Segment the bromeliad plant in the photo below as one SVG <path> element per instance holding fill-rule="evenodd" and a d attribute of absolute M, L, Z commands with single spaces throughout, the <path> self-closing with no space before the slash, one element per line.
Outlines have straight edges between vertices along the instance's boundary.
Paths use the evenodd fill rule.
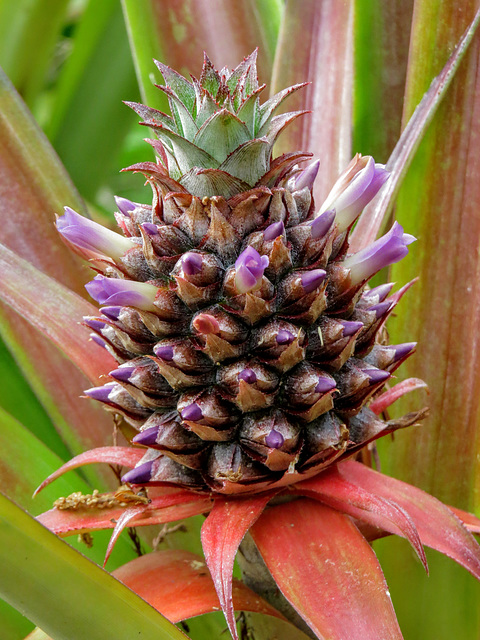
<path fill-rule="evenodd" d="M 56 224 L 61 237 L 99 273 L 86 287 L 101 307 L 101 314 L 5 250 L 2 297 L 59 344 L 94 383 L 108 374 L 108 382 L 85 392 L 108 408 L 133 446 L 98 447 L 73 458 L 45 481 L 42 488 L 68 470 L 97 461 L 124 467 L 122 488 L 110 493 L 71 493 L 38 519 L 61 536 L 113 528 L 106 558 L 126 527 L 165 523 L 200 514 L 208 514 L 202 528 L 202 544 L 213 584 L 205 573 L 203 563 L 185 552 L 147 554 L 118 570 L 117 576 L 174 621 L 215 608 L 214 586 L 233 637 L 237 636 L 234 607 L 286 618 L 315 638 L 401 638 L 384 577 L 369 542 L 390 533 L 407 538 L 426 569 L 424 544 L 447 554 L 480 579 L 480 549 L 469 531 L 480 531 L 480 522 L 471 515 L 446 506 L 421 490 L 372 470 L 367 464 L 373 440 L 423 419 L 425 410 L 389 420 L 385 412 L 396 399 L 425 384 L 412 378 L 381 392 L 398 366 L 416 350 L 413 342 L 390 345 L 384 324 L 409 285 L 392 294 L 393 284 L 368 285 L 368 281 L 380 270 L 404 258 L 413 239 L 396 221 L 380 240 L 373 240 L 414 150 L 476 28 L 475 22 L 415 113 L 387 167 L 357 154 L 320 206 L 312 195 L 320 163 L 307 164 L 310 154 L 292 150 L 275 158 L 272 149 L 279 133 L 303 112 L 276 114 L 276 110 L 299 84 L 261 103 L 254 52 L 235 69 L 218 71 L 206 57 L 200 78 L 191 81 L 159 62 L 172 116 L 136 103 L 130 104 L 155 134 L 156 162 L 145 162 L 129 168 L 145 175 L 153 191 L 152 206 L 117 197 L 117 221 L 123 236 L 67 208 Z M 27 285 L 48 289 L 57 311 L 28 302 Z M 243 577 L 269 604 L 232 580 L 233 560 L 241 542 Z M 92 339 L 87 343 L 84 328 L 74 330 L 63 322 L 82 313 Z M 195 605 L 194 590 L 182 591 L 194 579 L 203 579 L 204 596 Z M 364 213 L 351 239 L 351 227 L 380 189 L 384 199 Z M 178 590 L 177 601 L 166 598 L 166 576 Z M 271 599 L 271 575 L 285 597 Z M 252 539 L 265 565 L 252 552 Z"/>

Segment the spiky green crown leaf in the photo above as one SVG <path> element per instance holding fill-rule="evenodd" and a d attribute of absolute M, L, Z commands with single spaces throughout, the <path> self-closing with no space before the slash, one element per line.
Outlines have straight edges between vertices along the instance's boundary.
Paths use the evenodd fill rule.
<path fill-rule="evenodd" d="M 165 80 L 165 86 L 156 85 L 167 96 L 172 116 L 137 103 L 126 103 L 143 118 L 143 124 L 152 128 L 160 141 L 161 147 L 157 143 L 156 148 L 159 154 L 159 161 L 169 175 L 190 193 L 199 197 L 219 195 L 229 198 L 258 185 L 271 166 L 273 145 L 283 128 L 305 111 L 291 112 L 276 116 L 275 112 L 289 94 L 303 87 L 306 83 L 295 85 L 282 91 L 260 105 L 259 95 L 266 85 L 259 86 L 256 65 L 256 50 L 232 71 L 226 69 L 216 70 L 206 54 L 200 79 L 192 78 L 192 83 L 169 67 L 160 62 L 156 63 Z"/>

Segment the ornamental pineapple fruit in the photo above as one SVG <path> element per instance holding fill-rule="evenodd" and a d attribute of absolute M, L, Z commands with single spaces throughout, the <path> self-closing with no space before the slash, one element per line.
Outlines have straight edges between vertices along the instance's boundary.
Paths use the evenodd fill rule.
<path fill-rule="evenodd" d="M 138 432 L 132 443 L 147 448 L 143 460 L 122 478 L 133 485 L 171 484 L 201 491 L 229 493 L 255 492 L 304 479 L 382 435 L 412 423 L 416 416 L 385 422 L 367 407 L 369 401 L 390 379 L 394 370 L 415 350 L 415 343 L 387 345 L 382 327 L 401 295 L 390 296 L 392 284 L 369 289 L 365 284 L 376 271 L 403 258 L 412 240 L 397 223 L 384 237 L 354 255 L 348 255 L 348 236 L 351 225 L 388 177 L 388 171 L 369 157 L 356 156 L 336 183 L 324 204 L 317 211 L 311 194 L 319 162 L 298 168 L 312 155 L 295 151 L 272 159 L 272 149 L 281 130 L 305 111 L 273 115 L 287 96 L 305 85 L 295 85 L 260 104 L 255 51 L 234 70 L 216 70 L 206 55 L 200 78 L 189 81 L 167 66 L 157 63 L 167 85 L 158 87 L 169 99 L 171 116 L 139 104 L 129 103 L 158 137 L 149 141 L 158 156 L 157 162 L 143 162 L 127 169 L 145 174 L 153 192 L 152 206 L 117 198 L 116 219 L 123 236 L 86 219 L 68 208 L 56 224 L 64 239 L 100 273 L 86 288 L 101 305 L 101 316 L 85 318 L 95 340 L 116 358 L 120 366 L 110 373 L 111 382 L 85 392 L 125 418 Z"/>

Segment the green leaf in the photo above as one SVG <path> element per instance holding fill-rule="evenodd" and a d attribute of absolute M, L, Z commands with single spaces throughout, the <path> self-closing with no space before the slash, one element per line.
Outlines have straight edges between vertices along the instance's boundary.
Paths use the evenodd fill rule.
<path fill-rule="evenodd" d="M 220 163 L 224 162 L 229 154 L 242 144 L 246 142 L 251 138 L 247 127 L 239 118 L 224 108 L 210 117 L 202 126 L 199 130 L 194 139 L 195 144 L 215 158 Z"/>
<path fill-rule="evenodd" d="M 72 325 L 81 321 L 84 315 L 95 315 L 98 310 L 85 300 L 37 269 L 5 247 L 0 244 L 0 266 L 3 276 L 0 286 L 0 298 L 11 306 L 35 327 L 54 342 L 77 366 L 94 384 L 115 365 L 114 359 L 102 348 L 88 341 L 89 331 L 87 327 L 77 326 L 74 333 L 71 329 Z"/>
<path fill-rule="evenodd" d="M 32 514 L 38 514 L 51 507 L 54 501 L 61 496 L 67 496 L 74 492 L 91 493 L 93 488 L 101 488 L 102 485 L 93 486 L 81 478 L 78 473 L 71 473 L 59 479 L 55 485 L 47 488 L 33 499 L 33 492 L 39 484 L 62 464 L 62 460 L 32 434 L 28 429 L 5 412 L 0 410 L 0 448 L 2 452 L 2 459 L 0 463 L 0 477 L 4 493 L 11 499 L 17 502 Z M 95 533 L 94 544 L 90 549 L 71 538 L 70 543 L 96 562 L 102 563 L 109 537 L 109 532 Z M 136 557 L 133 547 L 129 544 L 126 538 L 121 537 L 118 542 L 111 557 L 111 564 L 114 568 Z"/>
<path fill-rule="evenodd" d="M 479 41 L 477 32 L 418 151 L 400 192 L 397 204 L 397 217 L 406 230 L 419 238 L 417 246 L 403 262 L 393 268 L 392 280 L 405 283 L 413 273 L 421 277 L 408 305 L 399 305 L 397 318 L 389 324 L 392 341 L 419 340 L 417 354 L 403 369 L 405 378 L 412 374 L 425 380 L 430 388 L 430 416 L 421 428 L 396 435 L 394 447 L 383 443 L 382 467 L 393 475 L 418 486 L 446 502 L 468 510 L 478 509 L 480 396 L 478 326 L 479 289 L 480 201 L 478 126 L 480 115 L 480 86 L 478 76 Z M 398 594 L 400 623 L 417 638 L 428 636 L 440 639 L 478 637 L 480 626 L 477 606 L 480 596 L 478 586 L 442 561 L 435 562 L 427 590 L 408 552 L 401 550 L 381 557 L 388 575 L 393 575 L 392 594 Z M 474 17 L 478 3 L 467 0 L 457 4 L 442 0 L 416 1 L 409 63 L 405 118 L 409 117 L 435 75 L 439 73 L 460 37 Z M 414 598 L 421 613 L 413 622 L 402 593 Z M 414 407 L 414 396 L 400 401 L 399 413 Z"/>
<path fill-rule="evenodd" d="M 35 103 L 35 99 L 45 84 L 48 67 L 51 63 L 52 56 L 57 43 L 57 39 L 68 4 L 68 0 L 21 0 L 14 2 L 7 0 L 0 0 L 0 64 L 12 81 L 27 103 L 32 107 Z"/>
<path fill-rule="evenodd" d="M 113 577 L 60 540 L 4 496 L 0 494 L 0 558 L 2 569 L 0 576 L 0 595 L 8 602 L 17 608 L 56 640 L 103 640 L 110 637 L 127 640 L 137 638 L 147 640 L 180 639 L 186 636 L 151 607 Z"/>
<path fill-rule="evenodd" d="M 78 188 L 87 199 L 95 200 L 98 191 L 119 168 L 116 163 L 116 157 L 129 130 L 134 121 L 134 117 L 121 101 L 126 99 L 135 101 L 139 96 L 121 9 L 117 0 L 91 0 L 82 19 L 74 38 L 72 53 L 61 74 L 50 120 L 45 128 L 54 146 Z"/>
<path fill-rule="evenodd" d="M 356 0 L 354 16 L 354 82 L 353 105 L 353 151 L 373 156 L 377 162 L 385 163 L 400 135 L 411 24 L 414 0 L 370 0 L 366 1 Z"/>
<path fill-rule="evenodd" d="M 422 98 L 404 129 L 386 165 L 391 172 L 390 177 L 378 198 L 366 207 L 351 237 L 350 248 L 357 251 L 374 241 L 380 229 L 384 229 L 388 220 L 387 214 L 392 210 L 396 195 L 427 129 L 448 89 L 478 27 L 480 20 L 480 10 L 457 45 L 454 51 L 441 71 L 433 80 L 430 86 Z"/>
<path fill-rule="evenodd" d="M 68 204 L 83 212 L 84 205 L 53 150 L 4 74 L 0 73 L 0 188 L 2 195 L 0 202 L 0 241 L 6 243 L 10 249 L 22 255 L 42 271 L 58 279 L 71 290 L 84 294 L 85 271 L 81 267 L 81 262 L 60 240 L 53 224 L 55 211 L 60 212 L 63 204 Z M 34 391 L 66 443 L 75 451 L 103 442 L 111 430 L 110 420 L 88 402 L 79 407 L 76 398 L 84 389 L 86 380 L 62 355 L 15 313 L 7 309 L 1 309 L 0 328 L 4 339 Z M 58 438 L 55 448 L 59 453 L 66 450 Z M 25 275 L 26 270 L 14 270 L 12 277 Z M 33 309 L 38 291 L 31 288 Z M 6 287 L 11 286 L 4 272 L 1 281 Z M 11 293 L 22 299 L 21 287 Z M 35 267 L 25 262 L 25 268 L 35 272 Z M 80 311 L 73 321 L 75 325 L 81 318 Z M 53 444 L 53 437 L 45 435 L 45 440 Z M 68 325 L 63 325 L 64 333 L 70 333 Z M 94 309 L 85 302 L 86 308 Z"/>

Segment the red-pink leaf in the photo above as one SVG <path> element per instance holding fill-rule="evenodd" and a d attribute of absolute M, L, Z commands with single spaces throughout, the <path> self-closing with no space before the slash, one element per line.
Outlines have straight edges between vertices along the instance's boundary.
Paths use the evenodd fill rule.
<path fill-rule="evenodd" d="M 334 640 L 358 639 L 367 640 L 398 640 L 402 637 L 381 568 L 372 549 L 348 517 L 319 503 L 306 498 L 267 509 L 252 527 L 251 534 L 268 568 L 283 594 L 319 638 Z"/>
<path fill-rule="evenodd" d="M 453 507 L 449 505 L 448 508 L 462 521 L 464 525 L 470 532 L 475 533 L 480 533 L 480 519 L 474 515 L 457 508 Z"/>
<path fill-rule="evenodd" d="M 274 496 L 272 492 L 243 498 L 226 499 L 222 498 L 216 499 L 213 508 L 204 523 L 201 532 L 202 545 L 207 563 L 213 578 L 216 590 L 231 633 L 234 639 L 238 639 L 232 600 L 232 575 L 235 556 L 241 541 L 249 529 L 261 514 L 268 502 Z"/>
<path fill-rule="evenodd" d="M 61 510 L 54 508 L 36 517 L 42 524 L 58 535 L 65 537 L 77 533 L 114 528 L 117 522 L 125 511 L 125 507 L 101 508 L 92 507 L 73 510 Z M 172 493 L 170 489 L 166 489 L 165 494 L 153 498 L 145 510 L 134 519 L 135 526 L 141 526 L 157 524 L 179 520 L 210 511 L 213 503 L 210 497 L 187 491 L 183 491 Z M 98 498 L 101 499 L 103 494 L 99 494 Z"/>
<path fill-rule="evenodd" d="M 146 450 L 132 447 L 123 447 L 115 446 L 113 447 L 102 447 L 90 450 L 76 456 L 63 465 L 51 475 L 47 477 L 35 491 L 34 496 L 38 494 L 43 488 L 68 471 L 85 465 L 97 463 L 112 464 L 124 466 L 128 468 L 134 468 L 143 456 Z"/>
<path fill-rule="evenodd" d="M 287 0 L 276 50 L 271 90 L 272 94 L 298 82 L 311 81 L 311 85 L 293 95 L 286 104 L 288 110 L 311 109 L 312 114 L 304 116 L 288 127 L 280 138 L 276 148 L 279 153 L 298 149 L 314 152 L 321 160 L 321 170 L 315 182 L 314 194 L 317 205 L 321 204 L 341 172 L 351 159 L 351 111 L 353 51 L 353 3 L 335 0 L 309 1 L 301 2 L 301 9 L 298 0 Z"/>
<path fill-rule="evenodd" d="M 95 307 L 73 292 L 38 270 L 29 263 L 2 245 L 0 245 L 0 271 L 2 275 L 0 282 L 0 298 L 32 324 L 62 350 L 92 382 L 97 383 L 100 377 L 116 366 L 116 362 L 105 350 L 89 340 L 89 329 L 79 325 L 83 315 L 95 315 L 99 312 Z"/>
<path fill-rule="evenodd" d="M 139 595 L 171 621 L 175 622 L 218 610 L 220 605 L 211 576 L 203 558 L 188 551 L 171 549 L 164 551 L 158 551 L 147 554 L 130 562 L 114 571 L 113 575 Z M 238 580 L 233 580 L 233 605 L 236 610 L 251 611 L 284 618 L 279 612 Z"/>
<path fill-rule="evenodd" d="M 432 82 L 430 87 L 420 102 L 405 128 L 386 165 L 391 172 L 390 178 L 381 189 L 378 195 L 370 205 L 366 207 L 353 232 L 350 245 L 352 251 L 357 251 L 373 242 L 382 228 L 392 207 L 402 181 L 425 133 L 454 76 L 480 22 L 480 10 L 479 10 L 441 72 Z"/>
<path fill-rule="evenodd" d="M 475 540 L 472 535 L 463 525 L 460 519 L 445 505 L 436 498 L 413 486 L 377 472 L 360 463 L 353 461 L 345 461 L 338 464 L 338 470 L 346 480 L 375 494 L 395 502 L 408 512 L 417 527 L 422 543 L 433 548 L 450 557 L 469 571 L 473 575 L 480 580 L 480 546 Z"/>
<path fill-rule="evenodd" d="M 379 415 L 401 397 L 414 390 L 424 388 L 428 389 L 428 385 L 424 381 L 417 378 L 409 378 L 397 384 L 383 393 L 372 401 L 369 406 L 372 411 Z"/>
<path fill-rule="evenodd" d="M 125 509 L 121 516 L 117 521 L 109 541 L 106 552 L 103 564 L 104 568 L 120 535 L 129 524 L 133 520 L 143 513 L 148 508 L 145 504 L 144 505 L 136 506 Z"/>
<path fill-rule="evenodd" d="M 329 506 L 376 527 L 378 527 L 395 534 L 400 534 L 408 539 L 428 574 L 428 567 L 426 558 L 419 535 L 414 523 L 408 513 L 394 502 L 380 497 L 345 480 L 336 466 L 315 477 L 297 484 L 294 488 L 295 492 L 320 500 Z"/>

